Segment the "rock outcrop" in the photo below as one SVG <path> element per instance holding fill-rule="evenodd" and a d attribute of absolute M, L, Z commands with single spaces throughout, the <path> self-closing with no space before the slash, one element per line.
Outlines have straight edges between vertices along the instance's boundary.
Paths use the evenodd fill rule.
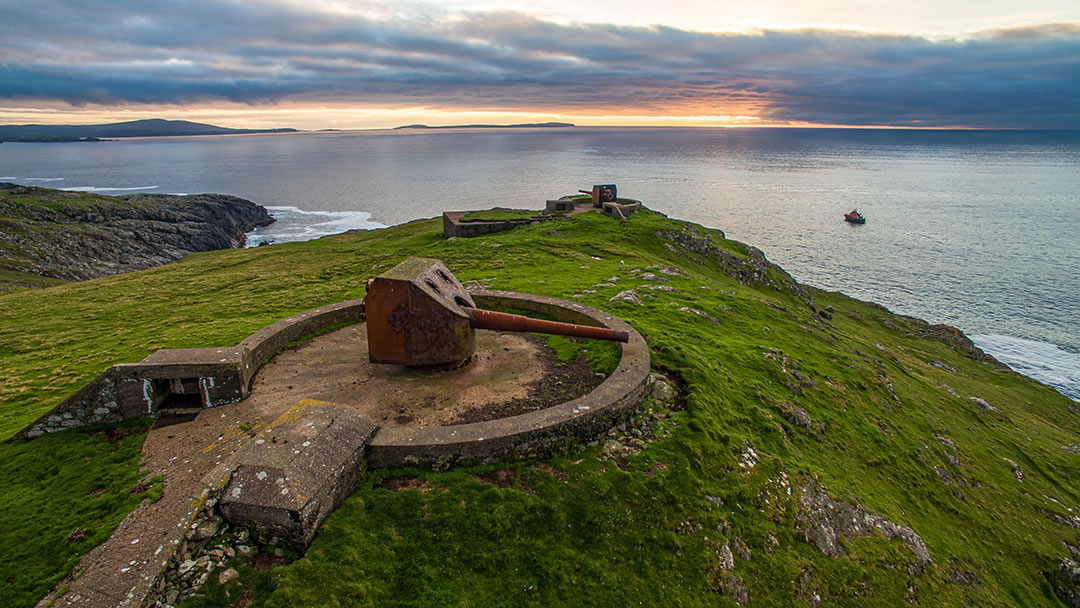
<path fill-rule="evenodd" d="M 0 268 L 65 280 L 85 280 L 108 275 L 145 269 L 177 260 L 191 253 L 244 246 L 246 232 L 274 222 L 263 207 L 241 198 L 221 194 L 181 195 L 143 194 L 109 197 L 0 183 Z"/>

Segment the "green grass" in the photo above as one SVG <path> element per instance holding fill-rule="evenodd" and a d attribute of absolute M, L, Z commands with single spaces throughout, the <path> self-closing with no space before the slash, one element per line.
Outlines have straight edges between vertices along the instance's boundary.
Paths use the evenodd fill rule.
<path fill-rule="evenodd" d="M 22 206 L 35 206 L 56 210 L 68 208 L 82 208 L 94 206 L 132 206 L 132 203 L 113 197 L 91 193 L 62 191 L 53 189 L 22 186 L 19 191 L 0 189 L 0 202 L 12 202 Z M 15 215 L 20 215 L 17 210 Z"/>
<path fill-rule="evenodd" d="M 31 288 L 37 289 L 59 285 L 67 283 L 68 281 L 46 277 L 16 270 L 10 270 L 5 268 L 6 265 L 4 260 L 0 260 L 0 292 Z"/>
<path fill-rule="evenodd" d="M 442 240 L 439 220 L 422 220 L 385 230 L 336 236 L 313 242 L 200 254 L 144 272 L 0 296 L 0 433 L 11 435 L 113 363 L 138 360 L 155 349 L 231 345 L 271 322 L 313 307 L 364 295 L 364 281 L 412 254 L 441 258 L 463 283 L 578 300 L 624 318 L 647 338 L 654 364 L 685 381 L 687 408 L 662 421 L 669 434 L 620 466 L 599 457 L 600 446 L 580 446 L 547 462 L 521 462 L 440 472 L 411 469 L 367 472 L 343 507 L 330 517 L 303 559 L 265 571 L 240 570 L 253 606 L 735 605 L 724 579 L 737 576 L 755 605 L 806 605 L 793 597 L 802 571 L 812 571 L 810 587 L 829 605 L 903 605 L 913 584 L 921 606 L 961 606 L 966 597 L 979 606 L 1060 605 L 1042 572 L 1053 572 L 1078 532 L 1045 519 L 1039 509 L 1065 514 L 1079 507 L 1080 458 L 1058 447 L 1075 444 L 1080 425 L 1068 399 L 1042 385 L 967 357 L 944 342 L 920 337 L 921 326 L 840 294 L 812 290 L 817 308 L 834 307 L 833 321 L 821 322 L 775 266 L 758 283 L 737 282 L 747 248 L 707 230 L 639 212 L 625 223 L 590 213 L 475 239 Z M 776 488 L 782 473 L 797 487 L 814 478 L 836 499 L 862 503 L 872 512 L 918 532 L 934 560 L 924 574 L 908 575 L 913 553 L 903 542 L 871 537 L 842 542 L 845 556 L 828 558 L 802 540 L 797 503 Z M 657 230 L 687 230 L 733 256 L 726 261 L 686 251 L 658 237 Z M 53 459 L 59 469 L 87 469 L 79 458 L 56 454 L 54 447 L 77 433 L 16 445 L 33 459 Z M 727 572 L 718 566 L 723 544 L 746 544 L 752 555 Z M 239 592 L 233 582 L 226 590 L 212 586 L 186 605 L 219 605 Z M 790 425 L 780 414 L 784 402 L 801 405 L 814 421 L 810 430 Z M 631 270 L 659 273 L 675 291 L 647 290 Z M 41 494 L 76 505 L 85 491 L 48 486 Z M 384 477 L 415 477 L 418 488 L 395 492 L 382 487 Z M 948 582 L 951 569 L 975 571 L 982 583 L 970 586 Z M 757 451 L 759 463 L 747 471 L 736 464 L 745 441 Z M 134 461 L 94 465 L 117 475 L 136 475 Z M 608 299 L 637 286 L 643 306 Z M 939 436 L 957 445 L 960 468 L 951 465 Z M 498 468 L 511 483 L 501 488 L 484 481 Z M 978 396 L 1000 410 L 1000 416 L 978 408 L 969 397 Z M 9 458 L 1 458 L 0 478 L 17 475 Z M 662 276 L 656 265 L 680 267 L 686 276 Z M 1018 462 L 1026 475 L 1018 482 L 1005 458 Z M 926 364 L 933 359 L 958 370 L 955 374 Z M 719 324 L 678 309 L 703 310 Z M 943 483 L 934 466 L 947 470 L 952 483 Z M 581 345 L 554 343 L 559 353 Z M 29 531 L 48 523 L 24 522 Z"/>
<path fill-rule="evenodd" d="M 15 441 L 0 443 L 0 465 L 4 482 L 0 487 L 0 530 L 0 606 L 31 606 L 76 566 L 80 556 L 104 540 L 133 507 L 145 499 L 155 500 L 160 496 L 161 477 L 148 479 L 140 486 L 140 450 L 147 426 L 138 422 L 106 431 L 88 429 L 46 436 L 31 442 Z"/>
<path fill-rule="evenodd" d="M 541 212 L 533 210 L 523 210 L 499 208 L 488 210 L 470 212 L 461 217 L 461 221 L 465 222 L 498 221 L 527 220 L 538 216 Z"/>
<path fill-rule="evenodd" d="M 610 375 L 618 365 L 621 352 L 617 343 L 612 341 L 589 339 L 572 339 L 562 336 L 544 336 L 548 346 L 554 351 L 557 362 L 564 363 L 572 360 L 580 354 L 584 354 L 587 362 L 596 371 Z"/>
<path fill-rule="evenodd" d="M 593 370 L 606 374 L 611 374 L 618 365 L 621 355 L 619 344 L 613 341 L 592 339 L 574 338 L 558 335 L 531 333 L 534 338 L 544 341 L 553 352 L 557 365 L 564 364 L 574 359 L 580 354 L 584 355 L 586 361 Z M 542 313 L 512 308 L 496 308 L 495 311 L 521 315 L 544 320 L 557 321 L 554 317 Z"/>

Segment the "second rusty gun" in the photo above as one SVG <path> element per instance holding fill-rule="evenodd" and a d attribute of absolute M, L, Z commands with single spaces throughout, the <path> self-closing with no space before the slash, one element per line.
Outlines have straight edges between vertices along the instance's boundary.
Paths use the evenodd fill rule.
<path fill-rule="evenodd" d="M 368 281 L 367 294 L 364 300 L 370 362 L 377 363 L 416 366 L 456 366 L 467 362 L 475 352 L 475 329 L 543 333 L 628 342 L 627 332 L 592 326 L 535 319 L 519 315 L 478 309 L 471 296 L 439 259 L 411 257 L 379 276 Z"/>

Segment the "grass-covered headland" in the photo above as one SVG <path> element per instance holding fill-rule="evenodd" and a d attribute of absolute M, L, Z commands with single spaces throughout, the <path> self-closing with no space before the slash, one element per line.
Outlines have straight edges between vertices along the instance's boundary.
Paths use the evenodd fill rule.
<path fill-rule="evenodd" d="M 444 240 L 437 219 L 271 247 L 195 254 L 153 270 L 0 295 L 0 433 L 8 437 L 113 363 L 138 360 L 155 349 L 231 345 L 270 322 L 319 305 L 363 296 L 365 280 L 411 255 L 441 258 L 464 283 L 571 299 L 612 312 L 631 323 L 650 343 L 653 367 L 675 380 L 680 399 L 649 398 L 643 416 L 612 436 L 639 439 L 634 450 L 614 449 L 604 441 L 543 460 L 470 467 L 366 471 L 346 503 L 330 517 L 306 554 L 287 564 L 234 561 L 241 577 L 219 586 L 216 576 L 188 606 L 678 606 L 783 605 L 1058 606 L 1074 588 L 1070 563 L 1079 556 L 1080 417 L 1073 402 L 1047 387 L 974 357 L 961 336 L 844 296 L 799 286 L 749 248 L 699 226 L 643 212 L 621 222 L 591 213 L 479 238 Z M 138 461 L 128 447 L 138 434 L 111 444 L 96 430 L 1 444 L 0 606 L 31 605 L 106 531 L 140 498 Z"/>

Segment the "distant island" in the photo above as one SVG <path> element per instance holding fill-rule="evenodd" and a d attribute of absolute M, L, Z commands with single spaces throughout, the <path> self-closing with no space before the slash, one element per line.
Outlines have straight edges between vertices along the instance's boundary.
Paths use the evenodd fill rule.
<path fill-rule="evenodd" d="M 552 122 L 547 122 L 543 123 L 527 123 L 503 125 L 487 124 L 478 124 L 456 125 L 434 126 L 419 124 L 405 125 L 393 128 L 394 130 L 407 129 L 455 129 L 478 128 L 544 128 L 567 127 L 575 127 L 576 125 L 572 123 Z"/>
<path fill-rule="evenodd" d="M 147 119 L 126 122 L 90 125 L 0 125 L 0 142 L 52 142 L 101 141 L 106 138 L 240 134 L 297 132 L 291 128 L 265 129 L 236 129 L 179 120 Z"/>

